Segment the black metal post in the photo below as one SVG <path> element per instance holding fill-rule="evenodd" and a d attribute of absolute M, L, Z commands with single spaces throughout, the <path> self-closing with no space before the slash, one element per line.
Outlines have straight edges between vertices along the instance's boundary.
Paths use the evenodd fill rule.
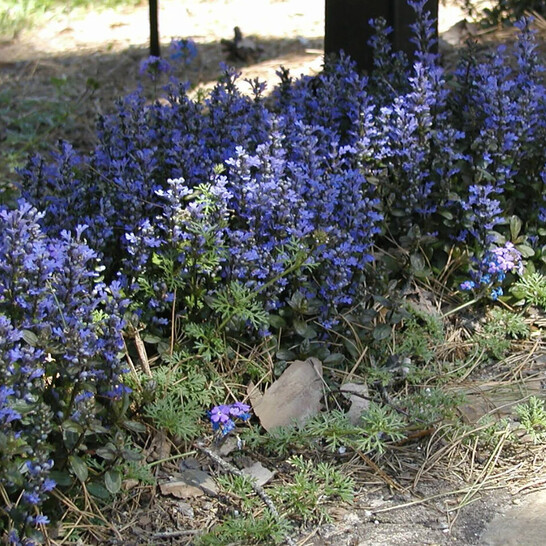
<path fill-rule="evenodd" d="M 153 56 L 160 57 L 159 29 L 158 22 L 158 0 L 149 0 L 149 11 L 150 33 L 150 55 Z"/>
<path fill-rule="evenodd" d="M 414 13 L 405 0 L 325 0 L 325 36 L 324 45 L 326 54 L 338 54 L 342 50 L 347 54 L 351 56 L 361 70 L 370 72 L 373 68 L 373 58 L 371 49 L 367 43 L 374 33 L 368 22 L 372 18 L 383 17 L 393 29 L 391 37 L 394 49 L 405 51 L 411 57 L 413 53 L 413 45 L 409 40 L 411 33 L 409 26 L 415 19 Z M 429 0 L 426 7 L 431 13 L 432 17 L 437 19 L 438 13 L 438 0 Z"/>

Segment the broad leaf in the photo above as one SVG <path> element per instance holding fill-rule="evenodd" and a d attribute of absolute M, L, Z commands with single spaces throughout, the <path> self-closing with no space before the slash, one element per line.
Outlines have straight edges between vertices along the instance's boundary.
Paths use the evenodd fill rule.
<path fill-rule="evenodd" d="M 104 480 L 106 488 L 110 493 L 115 494 L 120 490 L 122 481 L 120 472 L 116 470 L 110 470 L 105 473 Z"/>
<path fill-rule="evenodd" d="M 88 477 L 88 469 L 87 465 L 84 460 L 79 457 L 75 455 L 72 455 L 68 457 L 70 466 L 74 473 L 81 482 L 85 482 Z"/>

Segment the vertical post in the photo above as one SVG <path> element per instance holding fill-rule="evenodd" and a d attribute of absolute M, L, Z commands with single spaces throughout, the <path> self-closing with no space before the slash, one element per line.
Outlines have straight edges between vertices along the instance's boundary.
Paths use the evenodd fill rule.
<path fill-rule="evenodd" d="M 158 26 L 158 0 L 149 0 L 149 11 L 150 33 L 150 55 L 153 56 L 160 57 L 159 29 Z"/>
<path fill-rule="evenodd" d="M 325 37 L 324 42 L 325 54 L 338 54 L 342 50 L 353 59 L 361 70 L 370 71 L 373 67 L 372 51 L 367 44 L 372 35 L 372 30 L 369 24 L 370 18 L 376 18 L 381 16 L 388 20 L 391 19 L 391 0 L 384 2 L 380 0 L 325 0 Z"/>
<path fill-rule="evenodd" d="M 342 50 L 356 62 L 360 70 L 370 72 L 373 68 L 373 55 L 368 43 L 373 34 L 373 30 L 368 23 L 371 18 L 383 17 L 393 29 L 391 38 L 394 49 L 404 51 L 412 58 L 414 45 L 410 43 L 411 31 L 408 26 L 415 20 L 413 9 L 407 4 L 407 0 L 325 0 L 325 36 L 324 45 L 326 54 L 338 54 Z M 435 19 L 438 15 L 438 0 L 428 0 L 426 8 Z"/>

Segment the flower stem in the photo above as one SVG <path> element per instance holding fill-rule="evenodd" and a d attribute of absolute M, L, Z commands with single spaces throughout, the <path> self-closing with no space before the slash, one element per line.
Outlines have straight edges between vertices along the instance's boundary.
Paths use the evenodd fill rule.
<path fill-rule="evenodd" d="M 479 298 L 475 298 L 471 300 L 452 309 L 448 311 L 442 315 L 442 318 L 445 318 L 460 311 L 465 308 L 470 306 L 479 301 Z"/>

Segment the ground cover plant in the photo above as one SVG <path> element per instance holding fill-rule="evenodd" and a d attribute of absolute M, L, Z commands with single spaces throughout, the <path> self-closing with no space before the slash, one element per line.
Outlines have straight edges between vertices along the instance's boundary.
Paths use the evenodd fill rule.
<path fill-rule="evenodd" d="M 123 480 L 133 476 L 152 481 L 141 453 L 147 428 L 167 435 L 183 457 L 205 437 L 219 443 L 237 433 L 249 448 L 287 457 L 300 451 L 326 458 L 351 450 L 365 458 L 384 456 L 390 446 L 451 417 L 461 398 L 441 390 L 441 379 L 504 357 L 512 344 L 532 335 L 523 314 L 531 305 L 544 311 L 545 180 L 546 104 L 542 73 L 530 20 L 519 21 L 520 36 L 512 52 L 501 48 L 484 61 L 477 61 L 470 45 L 454 73 L 445 73 L 432 47 L 432 24 L 420 2 L 413 4 L 419 16 L 414 32 L 417 51 L 414 63 L 390 51 L 385 23 L 375 20 L 376 72 L 363 77 L 347 57 L 327 60 L 321 75 L 296 79 L 281 69 L 279 86 L 267 97 L 260 81 L 250 81 L 248 96 L 237 90 L 237 72 L 229 67 L 209 96 L 190 99 L 187 86 L 171 77 L 173 62 L 191 63 L 195 45 L 185 40 L 173 43 L 170 59 L 148 59 L 141 70 L 165 97 L 147 97 L 141 89 L 117 102 L 115 113 L 98 119 L 96 148 L 84 154 L 62 141 L 53 158 L 34 155 L 20 171 L 20 201 L 0 211 L 0 351 L 1 357 L 0 418 L 2 530 L 11 544 L 34 544 L 53 532 L 68 499 L 87 513 L 120 492 Z M 292 455 L 288 482 L 260 491 L 239 476 L 222 482 L 223 489 L 245 500 L 248 518 L 226 517 L 219 527 L 201 537 L 202 543 L 283 541 L 294 526 L 325 519 L 325 500 L 351 500 L 355 483 L 324 460 L 319 466 Z M 243 397 L 249 381 L 274 380 L 291 360 L 315 357 L 331 368 L 326 380 L 328 408 L 302 425 L 265 433 Z M 470 309 L 488 311 L 490 319 L 475 327 L 461 355 L 440 357 L 451 321 Z M 370 385 L 370 404 L 356 423 L 349 420 L 339 383 L 352 369 Z M 544 407 L 537 398 L 516 410 L 523 426 L 538 443 L 543 439 Z M 437 307 L 407 297 L 414 288 L 435 290 L 439 285 L 457 300 L 442 299 Z M 270 510 L 259 518 L 260 501 Z M 139 475 L 133 464 L 143 459 Z"/>

